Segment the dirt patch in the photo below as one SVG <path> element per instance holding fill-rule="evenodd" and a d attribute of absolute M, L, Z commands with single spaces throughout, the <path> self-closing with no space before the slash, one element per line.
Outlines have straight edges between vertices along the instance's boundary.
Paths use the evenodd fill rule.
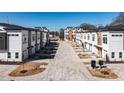
<path fill-rule="evenodd" d="M 97 69 L 89 69 L 88 67 L 88 69 L 92 76 L 103 78 L 110 79 L 117 79 L 118 77 L 112 70 L 107 68 Z"/>
<path fill-rule="evenodd" d="M 75 50 L 75 52 L 82 52 L 82 50 L 78 49 L 80 50 Z"/>
<path fill-rule="evenodd" d="M 46 68 L 48 64 L 49 63 L 43 62 L 45 63 L 39 63 L 29 62 L 27 63 L 21 64 L 21 65 L 11 72 L 10 71 L 9 76 L 17 77 L 18 76 L 27 76 L 37 74 L 44 71 Z"/>
<path fill-rule="evenodd" d="M 77 45 L 75 44 L 71 44 L 72 47 L 77 47 Z"/>
<path fill-rule="evenodd" d="M 88 65 L 86 64 L 91 64 L 91 62 L 82 62 L 82 63 Z"/>
<path fill-rule="evenodd" d="M 82 59 L 83 57 L 85 59 L 93 57 L 89 54 L 80 54 L 79 52 L 78 56 Z"/>

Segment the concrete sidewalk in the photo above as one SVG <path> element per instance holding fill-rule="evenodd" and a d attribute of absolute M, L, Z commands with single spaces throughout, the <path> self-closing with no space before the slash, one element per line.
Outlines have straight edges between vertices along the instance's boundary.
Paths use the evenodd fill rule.
<path fill-rule="evenodd" d="M 50 63 L 48 68 L 45 72 L 44 76 L 41 78 L 44 80 L 89 80 L 88 76 L 90 75 L 83 63 L 81 63 L 79 58 L 71 46 L 71 45 L 66 42 L 60 42 L 60 44 L 56 55 L 54 60 L 52 60 L 54 61 Z"/>

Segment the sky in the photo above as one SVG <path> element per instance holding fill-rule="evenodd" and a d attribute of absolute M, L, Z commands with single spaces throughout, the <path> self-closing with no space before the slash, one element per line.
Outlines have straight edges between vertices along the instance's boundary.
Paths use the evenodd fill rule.
<path fill-rule="evenodd" d="M 60 29 L 61 28 L 65 28 L 69 26 L 73 26 L 74 27 L 78 26 L 83 23 L 89 23 L 95 25 L 104 25 L 108 24 L 112 22 L 116 16 L 118 16 L 119 13 L 117 12 L 0 12 L 0 22 L 10 23 L 19 25 L 27 27 L 37 27 L 41 26 L 46 27 L 51 31 L 56 31 Z"/>

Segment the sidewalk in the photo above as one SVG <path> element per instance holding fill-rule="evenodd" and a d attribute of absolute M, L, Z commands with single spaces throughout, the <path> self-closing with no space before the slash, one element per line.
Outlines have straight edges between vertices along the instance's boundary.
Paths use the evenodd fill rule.
<path fill-rule="evenodd" d="M 43 80 L 89 80 L 88 78 L 89 74 L 88 76 L 89 72 L 85 69 L 87 68 L 83 65 L 85 64 L 80 63 L 80 59 L 79 58 L 71 46 L 71 45 L 65 42 L 60 42 L 60 46 L 59 47 L 56 55 L 54 60 L 52 60 L 54 61 L 50 63 L 45 75 L 44 74 Z"/>

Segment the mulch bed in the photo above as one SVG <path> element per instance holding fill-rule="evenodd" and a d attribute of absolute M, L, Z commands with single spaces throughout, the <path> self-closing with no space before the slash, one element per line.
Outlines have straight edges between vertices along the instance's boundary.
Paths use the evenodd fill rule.
<path fill-rule="evenodd" d="M 9 76 L 17 77 L 20 76 L 27 76 L 37 74 L 44 71 L 45 70 L 47 65 L 49 64 L 45 62 L 43 63 L 37 63 L 33 62 L 29 62 L 27 63 L 21 64 L 21 65 L 11 72 L 10 71 Z"/>
<path fill-rule="evenodd" d="M 88 68 L 88 69 L 92 76 L 99 77 L 99 78 L 112 79 L 117 79 L 118 77 L 112 70 L 108 68 L 96 69 L 92 69 Z"/>
<path fill-rule="evenodd" d="M 79 52 L 78 56 L 82 59 L 83 57 L 84 59 L 91 58 L 91 55 L 87 54 L 80 54 Z"/>
<path fill-rule="evenodd" d="M 123 65 L 124 61 L 105 61 L 106 64 L 121 64 L 122 63 Z"/>
<path fill-rule="evenodd" d="M 91 64 L 91 62 L 81 62 L 84 64 Z"/>

